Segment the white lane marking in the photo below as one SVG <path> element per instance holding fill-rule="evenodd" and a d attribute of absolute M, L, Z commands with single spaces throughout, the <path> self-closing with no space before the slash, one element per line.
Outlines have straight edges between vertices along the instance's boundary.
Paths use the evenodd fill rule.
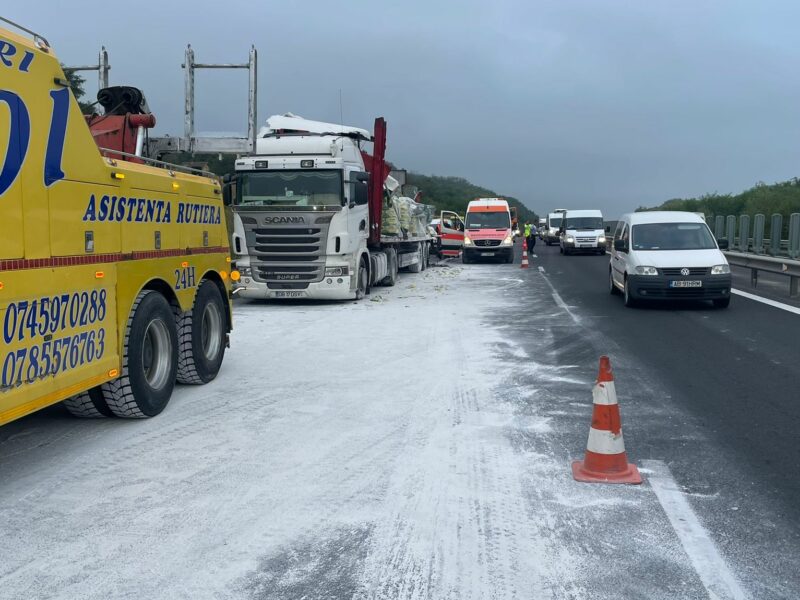
<path fill-rule="evenodd" d="M 712 600 L 744 600 L 748 598 L 728 565 L 694 512 L 673 478 L 669 469 L 664 462 L 657 460 L 643 460 L 642 464 L 649 472 L 647 478 L 690 560 Z"/>
<path fill-rule="evenodd" d="M 732 293 L 758 302 L 796 314 L 800 314 L 800 308 L 776 301 L 772 300 L 753 294 L 736 289 L 731 289 Z"/>
<path fill-rule="evenodd" d="M 568 314 L 571 318 L 575 324 L 580 324 L 580 318 L 576 315 L 575 315 L 557 292 L 542 268 L 540 267 L 541 271 L 540 272 L 543 278 L 551 289 L 552 296 L 556 304 Z"/>

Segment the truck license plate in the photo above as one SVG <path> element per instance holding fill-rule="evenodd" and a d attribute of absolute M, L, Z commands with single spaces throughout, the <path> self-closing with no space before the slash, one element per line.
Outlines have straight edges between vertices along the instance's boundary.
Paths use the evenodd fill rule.
<path fill-rule="evenodd" d="M 695 288 L 702 287 L 702 281 L 696 281 L 679 280 L 670 282 L 670 287 L 677 288 Z"/>
<path fill-rule="evenodd" d="M 274 294 L 276 298 L 300 298 L 305 297 L 305 292 L 301 291 L 278 291 Z"/>
<path fill-rule="evenodd" d="M 481 252 L 481 256 L 494 256 L 495 253 L 493 252 Z"/>

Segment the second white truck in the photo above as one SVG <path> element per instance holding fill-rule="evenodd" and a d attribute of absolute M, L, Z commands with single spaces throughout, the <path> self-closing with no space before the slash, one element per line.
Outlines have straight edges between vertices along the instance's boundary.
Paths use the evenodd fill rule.
<path fill-rule="evenodd" d="M 374 135 L 363 129 L 308 120 L 292 115 L 272 116 L 258 135 L 255 155 L 237 159 L 231 189 L 234 218 L 232 251 L 241 279 L 234 284 L 234 293 L 242 297 L 261 299 L 360 299 L 376 284 L 395 285 L 400 268 L 419 273 L 428 266 L 433 238 L 427 226 L 432 216 L 432 208 L 402 196 L 397 182 L 388 176 L 389 168 L 385 161 L 386 125 L 382 118 L 376 119 Z M 372 141 L 373 154 L 365 153 L 364 146 Z"/>

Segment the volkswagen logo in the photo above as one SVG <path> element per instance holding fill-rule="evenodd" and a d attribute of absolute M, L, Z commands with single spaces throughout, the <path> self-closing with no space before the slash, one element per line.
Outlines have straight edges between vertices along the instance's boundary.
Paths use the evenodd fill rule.
<path fill-rule="evenodd" d="M 682 268 L 680 272 L 682 276 L 686 276 L 690 275 L 690 270 L 687 268 Z"/>

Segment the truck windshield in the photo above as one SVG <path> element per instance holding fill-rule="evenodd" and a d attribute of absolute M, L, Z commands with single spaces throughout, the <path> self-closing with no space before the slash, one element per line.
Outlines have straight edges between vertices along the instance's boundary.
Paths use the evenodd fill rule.
<path fill-rule="evenodd" d="M 551 228 L 556 228 L 560 227 L 562 219 L 561 215 L 555 217 L 550 217 L 549 219 Z"/>
<path fill-rule="evenodd" d="M 711 233 L 705 224 L 697 223 L 655 223 L 651 224 L 633 225 L 631 238 L 632 242 L 632 248 L 636 250 L 682 250 L 715 249 L 717 246 Z"/>
<path fill-rule="evenodd" d="M 314 207 L 341 208 L 343 195 L 342 172 L 337 170 L 283 170 L 279 171 L 262 171 L 241 173 L 237 196 L 237 204 L 244 206 L 275 207 Z"/>
<path fill-rule="evenodd" d="M 603 229 L 604 227 L 603 217 L 571 217 L 567 216 L 566 220 L 565 229 Z"/>
<path fill-rule="evenodd" d="M 469 229 L 506 229 L 510 228 L 510 220 L 508 212 L 500 211 L 494 212 L 471 212 L 466 215 L 466 227 Z"/>

